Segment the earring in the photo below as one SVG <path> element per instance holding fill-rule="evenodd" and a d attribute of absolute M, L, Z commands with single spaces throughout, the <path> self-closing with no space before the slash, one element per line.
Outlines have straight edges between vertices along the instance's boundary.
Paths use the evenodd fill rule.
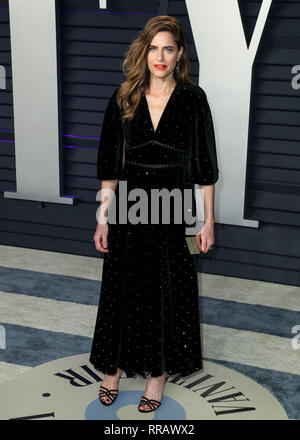
<path fill-rule="evenodd" d="M 175 69 L 178 73 L 179 69 L 179 62 L 177 58 L 176 63 Z"/>

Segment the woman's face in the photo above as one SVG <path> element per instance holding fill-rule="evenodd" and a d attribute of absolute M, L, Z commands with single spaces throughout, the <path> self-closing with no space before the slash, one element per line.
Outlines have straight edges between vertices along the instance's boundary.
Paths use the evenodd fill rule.
<path fill-rule="evenodd" d="M 183 50 L 182 46 L 178 52 L 177 46 L 172 33 L 165 31 L 159 31 L 153 38 L 150 45 L 147 56 L 147 60 L 148 66 L 150 73 L 156 77 L 160 78 L 164 78 L 169 75 L 173 76 L 173 73 L 176 66 L 176 60 L 180 58 Z"/>

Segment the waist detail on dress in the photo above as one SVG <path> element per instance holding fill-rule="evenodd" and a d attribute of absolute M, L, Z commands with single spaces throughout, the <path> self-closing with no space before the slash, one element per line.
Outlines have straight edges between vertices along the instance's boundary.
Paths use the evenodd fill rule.
<path fill-rule="evenodd" d="M 187 153 L 187 151 L 166 143 L 159 141 L 155 139 L 151 139 L 143 143 L 136 145 L 133 146 L 129 144 L 127 140 L 126 141 L 126 149 L 129 150 L 135 149 L 137 148 L 141 148 L 148 145 L 152 144 L 160 146 L 164 148 L 165 148 L 176 151 L 180 153 Z"/>
<path fill-rule="evenodd" d="M 181 162 L 167 163 L 162 163 L 154 164 L 144 163 L 133 161 L 125 160 L 125 162 L 131 164 L 142 167 L 149 168 L 160 168 L 177 167 L 184 166 L 189 164 L 190 160 L 180 161 Z"/>

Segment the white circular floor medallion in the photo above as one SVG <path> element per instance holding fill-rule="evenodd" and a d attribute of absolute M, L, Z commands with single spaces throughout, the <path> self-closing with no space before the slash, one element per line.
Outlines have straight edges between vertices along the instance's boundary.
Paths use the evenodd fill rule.
<path fill-rule="evenodd" d="M 89 353 L 85 353 L 52 361 L 38 366 L 3 384 L 0 388 L 0 419 L 4 420 L 21 418 L 25 419 L 48 420 L 166 420 L 249 420 L 253 419 L 274 420 L 284 420 L 288 418 L 283 408 L 270 392 L 244 375 L 225 367 L 212 362 L 203 361 L 204 369 L 184 378 L 169 376 L 165 385 L 162 403 L 157 411 L 147 414 L 137 412 L 137 406 L 145 388 L 145 379 L 139 376 L 135 378 L 127 378 L 125 373 L 121 376 L 118 397 L 112 405 L 104 406 L 98 399 L 99 387 L 104 375 L 95 369 L 89 361 Z"/>

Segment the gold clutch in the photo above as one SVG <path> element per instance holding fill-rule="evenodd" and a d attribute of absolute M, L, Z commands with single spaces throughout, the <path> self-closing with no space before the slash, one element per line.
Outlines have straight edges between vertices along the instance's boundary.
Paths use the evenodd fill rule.
<path fill-rule="evenodd" d="M 186 236 L 185 238 L 187 243 L 190 254 L 200 254 L 201 252 L 199 248 L 196 240 L 196 236 Z"/>

